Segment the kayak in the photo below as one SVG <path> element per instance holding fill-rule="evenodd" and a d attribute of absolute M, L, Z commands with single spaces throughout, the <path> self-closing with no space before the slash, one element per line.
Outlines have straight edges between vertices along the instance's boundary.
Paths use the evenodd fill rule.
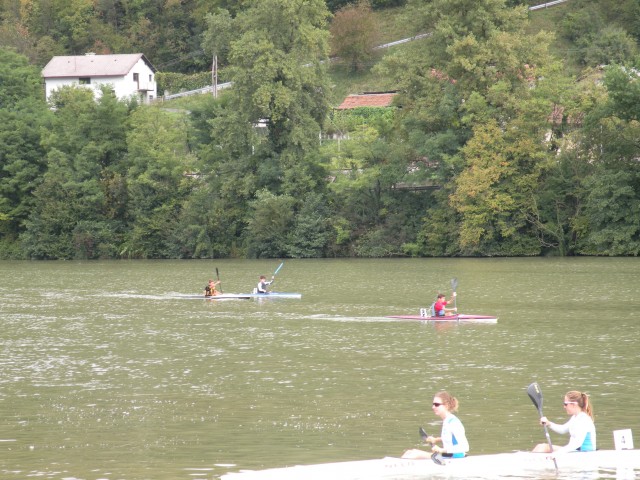
<path fill-rule="evenodd" d="M 178 299 L 179 298 L 186 299 L 193 299 L 216 300 L 230 300 L 247 299 L 251 298 L 250 295 L 242 294 L 229 293 L 226 293 L 213 296 L 205 296 L 201 294 L 199 295 L 179 295 Z"/>
<path fill-rule="evenodd" d="M 385 317 L 390 318 L 406 320 L 414 320 L 426 322 L 436 322 L 465 323 L 497 323 L 497 316 L 491 316 L 471 314 L 454 314 L 456 315 L 442 316 L 433 316 L 411 315 L 395 315 Z"/>
<path fill-rule="evenodd" d="M 266 293 L 260 293 L 240 294 L 246 296 L 250 298 L 284 298 L 297 299 L 301 299 L 302 295 L 301 293 L 283 292 L 270 292 Z"/>
<path fill-rule="evenodd" d="M 221 476 L 221 480 L 354 480 L 395 479 L 462 478 L 466 479 L 525 478 L 537 479 L 543 476 L 551 478 L 560 474 L 565 478 L 584 478 L 585 473 L 607 473 L 606 478 L 640 478 L 640 450 L 599 450 L 592 452 L 573 452 L 557 456 L 558 472 L 553 461 L 545 453 L 518 452 L 489 455 L 473 455 L 459 459 L 449 459 L 438 457 L 438 462 L 428 459 L 405 459 L 390 457 L 379 459 L 307 465 L 302 465 L 253 471 L 231 472 Z"/>
<path fill-rule="evenodd" d="M 213 296 L 195 295 L 180 295 L 179 298 L 192 299 L 219 300 L 263 298 L 284 298 L 301 299 L 302 294 L 298 293 L 276 292 L 270 292 L 266 294 L 248 293 L 225 293 Z"/>

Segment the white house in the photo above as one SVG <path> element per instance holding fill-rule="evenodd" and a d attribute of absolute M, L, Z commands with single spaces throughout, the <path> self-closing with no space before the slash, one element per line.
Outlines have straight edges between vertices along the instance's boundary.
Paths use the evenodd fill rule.
<path fill-rule="evenodd" d="M 144 103 L 148 103 L 157 97 L 157 87 L 155 79 L 156 70 L 142 53 L 133 54 L 99 55 L 89 53 L 85 55 L 73 56 L 56 56 L 52 58 L 42 71 L 45 82 L 45 92 L 47 101 L 53 91 L 65 85 L 81 85 L 93 90 L 96 95 L 101 95 L 100 85 L 111 84 L 118 99 L 126 99 L 136 96 Z"/>

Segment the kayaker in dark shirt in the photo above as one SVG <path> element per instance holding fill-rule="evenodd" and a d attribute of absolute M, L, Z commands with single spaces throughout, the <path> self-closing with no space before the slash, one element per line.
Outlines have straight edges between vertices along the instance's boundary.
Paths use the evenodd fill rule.
<path fill-rule="evenodd" d="M 273 275 L 271 281 L 266 281 L 266 277 L 262 274 L 259 278 L 259 281 L 257 287 L 257 293 L 263 294 L 267 294 L 268 292 L 268 286 L 273 282 L 274 278 Z"/>

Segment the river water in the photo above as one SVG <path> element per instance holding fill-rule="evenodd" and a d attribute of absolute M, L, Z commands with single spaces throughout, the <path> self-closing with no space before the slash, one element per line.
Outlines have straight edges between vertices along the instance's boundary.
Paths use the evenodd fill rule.
<path fill-rule="evenodd" d="M 473 454 L 527 450 L 546 440 L 525 387 L 536 380 L 543 390 L 545 415 L 557 422 L 565 421 L 561 400 L 568 389 L 588 391 L 595 409 L 599 448 L 612 449 L 614 430 L 631 428 L 640 442 L 640 376 L 638 296 L 640 289 L 640 259 L 552 258 L 519 259 L 286 260 L 272 289 L 303 294 L 301 299 L 210 301 L 186 296 L 198 295 L 218 268 L 223 292 L 249 292 L 262 272 L 271 276 L 281 261 L 217 260 L 193 261 L 0 262 L 0 479 L 214 479 L 229 471 L 394 456 L 419 445 L 418 426 L 437 434 L 441 424 L 429 409 L 433 394 L 443 388 L 457 396 Z M 438 325 L 387 319 L 386 315 L 416 313 L 441 291 L 449 296 L 452 278 L 457 278 L 459 312 L 498 315 L 498 324 Z M 552 434 L 553 443 L 564 444 L 568 438 Z"/>

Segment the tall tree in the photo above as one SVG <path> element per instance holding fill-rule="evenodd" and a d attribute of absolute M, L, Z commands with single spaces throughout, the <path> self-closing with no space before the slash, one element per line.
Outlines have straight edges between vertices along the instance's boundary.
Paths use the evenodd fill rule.
<path fill-rule="evenodd" d="M 24 228 L 24 222 L 34 207 L 33 191 L 41 181 L 45 170 L 44 153 L 40 144 L 41 130 L 47 123 L 50 117 L 50 113 L 43 99 L 40 83 L 40 71 L 29 65 L 26 58 L 11 51 L 0 48 L 0 239 L 8 244 L 15 241 Z"/>
<path fill-rule="evenodd" d="M 172 240 L 177 235 L 178 220 L 183 204 L 188 197 L 192 186 L 190 174 L 194 174 L 194 158 L 189 150 L 188 139 L 189 129 L 184 114 L 169 112 L 156 107 L 144 107 L 137 109 L 131 116 L 131 129 L 127 136 L 128 154 L 130 167 L 127 173 L 128 181 L 128 215 L 132 221 L 123 251 L 126 256 L 134 258 L 165 258 L 182 255 Z"/>
<path fill-rule="evenodd" d="M 323 0 L 250 0 L 247 8 L 233 17 L 224 11 L 209 19 L 210 28 L 216 26 L 229 34 L 222 37 L 229 41 L 228 45 L 216 44 L 212 46 L 213 52 L 228 49 L 230 66 L 229 72 L 233 84 L 227 110 L 213 122 L 214 140 L 220 148 L 211 152 L 211 161 L 220 173 L 224 172 L 226 181 L 225 190 L 234 209 L 246 209 L 258 190 L 264 189 L 276 195 L 286 194 L 297 200 L 293 207 L 297 212 L 301 199 L 310 191 L 321 191 L 324 187 L 324 171 L 316 165 L 315 154 L 319 147 L 318 139 L 328 108 L 328 78 L 327 74 L 328 46 L 327 20 L 329 13 Z M 215 38 L 215 32 L 210 32 L 209 38 Z"/>
<path fill-rule="evenodd" d="M 528 200 L 524 196 L 533 192 L 538 172 L 536 162 L 545 160 L 541 148 L 546 120 L 552 107 L 548 100 L 522 106 L 549 63 L 548 40 L 543 34 L 532 37 L 526 33 L 527 17 L 526 7 L 506 8 L 504 0 L 434 0 L 430 2 L 408 1 L 407 23 L 413 26 L 413 33 L 427 35 L 412 46 L 387 57 L 380 68 L 381 73 L 391 75 L 400 87 L 400 140 L 408 143 L 412 148 L 407 167 L 414 177 L 430 177 L 451 195 L 452 205 L 434 204 L 428 210 L 422 236 L 424 248 L 434 247 L 438 252 L 423 251 L 423 254 L 458 252 L 468 254 L 530 254 L 540 248 L 526 219 L 518 213 Z M 461 230 L 455 233 L 443 231 L 443 225 L 450 225 L 452 217 Z M 448 203 L 449 196 L 437 194 L 432 198 Z M 454 241 L 459 242 L 457 248 L 451 247 Z M 528 153 L 526 147 L 536 147 Z M 512 127 L 519 135 L 509 132 Z"/>
<path fill-rule="evenodd" d="M 92 91 L 83 88 L 63 87 L 50 96 L 55 112 L 51 128 L 43 134 L 42 144 L 46 152 L 47 170 L 42 183 L 34 193 L 37 203 L 29 218 L 26 231 L 22 237 L 27 254 L 33 258 L 93 258 L 114 256 L 122 229 L 121 215 L 123 202 L 122 197 L 121 163 L 124 157 L 124 126 L 128 113 L 127 105 L 116 100 L 111 89 L 104 86 L 100 99 L 96 102 Z"/>

